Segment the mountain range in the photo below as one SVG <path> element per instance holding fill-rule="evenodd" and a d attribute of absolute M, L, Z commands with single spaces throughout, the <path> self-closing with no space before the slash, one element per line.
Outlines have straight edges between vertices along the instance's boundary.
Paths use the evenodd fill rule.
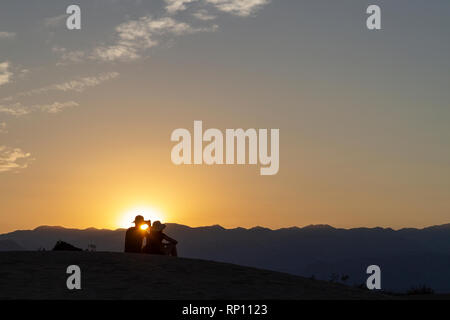
<path fill-rule="evenodd" d="M 397 230 L 386 228 L 363 228 L 345 229 L 335 228 L 328 225 L 313 225 L 301 228 L 295 227 L 274 230 L 262 227 L 226 229 L 218 225 L 194 228 L 177 224 L 167 224 L 166 233 L 179 241 L 178 252 L 183 257 L 210 260 L 260 268 L 320 279 L 338 281 L 344 276 L 348 276 L 347 284 L 364 284 L 367 278 L 366 269 L 368 265 L 378 265 L 381 269 L 382 288 L 390 291 L 403 292 L 413 287 L 425 285 L 439 292 L 450 292 L 450 224 L 418 229 L 408 228 Z M 82 230 L 48 226 L 42 226 L 32 230 L 20 230 L 0 235 L 0 251 L 38 250 L 43 249 L 50 250 L 59 239 L 84 249 L 94 243 L 98 251 L 118 252 L 123 251 L 125 229 L 110 230 L 90 228 Z"/>

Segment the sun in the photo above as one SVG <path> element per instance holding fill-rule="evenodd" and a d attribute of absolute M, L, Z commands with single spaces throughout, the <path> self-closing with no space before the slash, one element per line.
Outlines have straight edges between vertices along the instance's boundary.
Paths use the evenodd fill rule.
<path fill-rule="evenodd" d="M 142 224 L 140 227 L 140 229 L 145 230 L 149 229 L 149 225 L 147 224 Z"/>
<path fill-rule="evenodd" d="M 133 222 L 137 215 L 142 215 L 145 220 L 151 220 L 152 223 L 157 220 L 162 221 L 165 219 L 161 211 L 151 207 L 141 206 L 139 207 L 135 207 L 131 209 L 125 211 L 120 217 L 118 223 L 119 227 L 124 228 L 128 228 L 134 225 Z"/>

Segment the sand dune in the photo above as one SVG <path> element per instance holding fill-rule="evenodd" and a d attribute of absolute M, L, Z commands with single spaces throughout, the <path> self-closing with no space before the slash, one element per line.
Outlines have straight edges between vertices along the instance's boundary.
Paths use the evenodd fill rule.
<path fill-rule="evenodd" d="M 327 282 L 309 279 L 287 274 L 223 263 L 190 259 L 148 255 L 101 252 L 0 252 L 0 273 L 1 277 L 0 292 L 0 299 L 373 299 L 384 298 L 379 294 Z M 73 264 L 78 265 L 82 273 L 82 290 L 69 291 L 66 287 L 66 267 Z"/>

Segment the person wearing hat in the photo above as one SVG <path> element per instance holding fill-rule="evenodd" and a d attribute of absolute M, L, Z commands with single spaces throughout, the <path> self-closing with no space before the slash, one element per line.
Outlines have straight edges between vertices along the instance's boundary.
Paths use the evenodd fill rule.
<path fill-rule="evenodd" d="M 125 252 L 134 253 L 142 253 L 142 248 L 144 239 L 148 233 L 148 231 L 140 227 L 146 224 L 151 225 L 149 221 L 145 221 L 143 216 L 137 215 L 133 222 L 135 225 L 134 227 L 130 227 L 126 232 L 125 239 Z"/>
<path fill-rule="evenodd" d="M 164 255 L 177 256 L 177 250 L 176 246 L 178 242 L 174 239 L 166 235 L 163 231 L 167 226 L 159 221 L 154 221 L 149 234 L 147 236 L 146 243 L 146 247 L 144 248 L 144 252 L 152 254 Z"/>

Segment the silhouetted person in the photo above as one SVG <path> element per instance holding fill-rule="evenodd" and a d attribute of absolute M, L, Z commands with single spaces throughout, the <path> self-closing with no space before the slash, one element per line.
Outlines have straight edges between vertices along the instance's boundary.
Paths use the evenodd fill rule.
<path fill-rule="evenodd" d="M 145 230 L 141 229 L 142 224 L 147 224 L 151 223 L 145 221 L 143 216 L 138 215 L 133 222 L 135 225 L 134 227 L 130 227 L 126 232 L 125 241 L 125 252 L 136 253 L 141 253 L 142 251 L 143 241 L 145 237 L 148 232 Z"/>
<path fill-rule="evenodd" d="M 162 232 L 166 226 L 159 221 L 155 221 L 152 226 L 150 232 L 147 236 L 146 241 L 146 246 L 144 250 L 146 253 L 162 255 L 166 255 L 177 256 L 177 250 L 176 246 L 178 242 L 174 239 L 171 238 Z M 167 242 L 162 242 L 165 240 Z"/>

